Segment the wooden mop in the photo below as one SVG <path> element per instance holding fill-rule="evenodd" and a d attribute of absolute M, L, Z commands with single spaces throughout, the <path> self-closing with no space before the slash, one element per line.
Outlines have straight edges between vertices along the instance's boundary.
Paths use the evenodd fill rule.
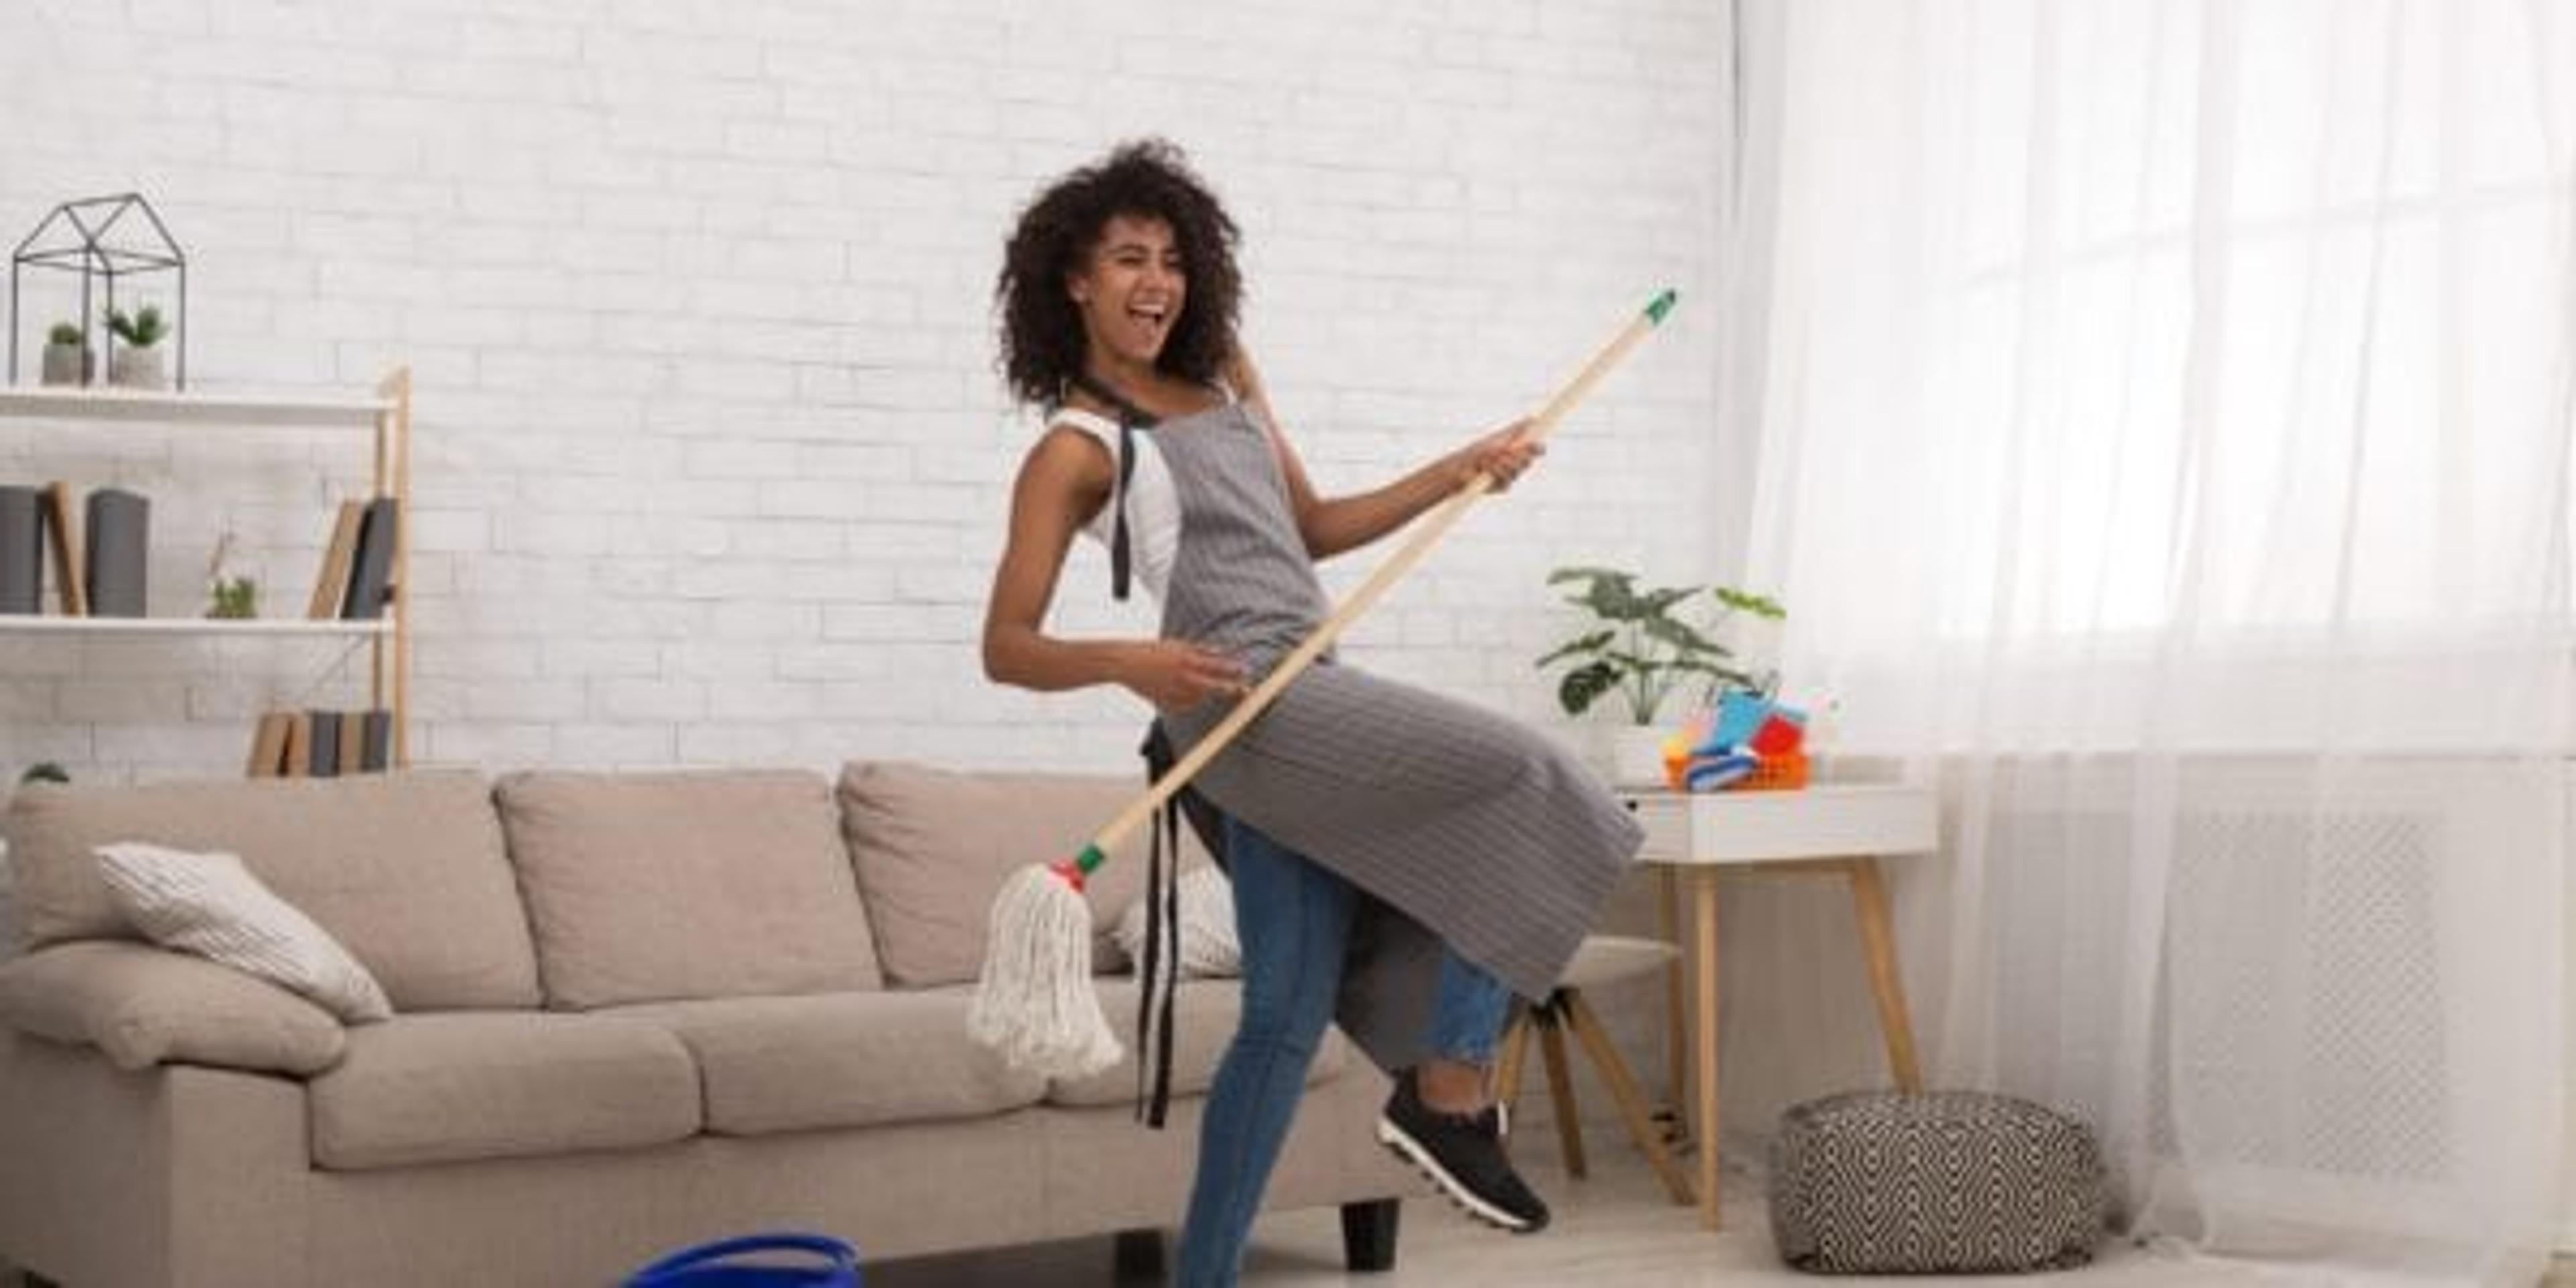
<path fill-rule="evenodd" d="M 1106 861 L 1106 851 L 1147 821 L 1440 541 L 1469 507 L 1493 488 L 1492 477 L 1481 472 L 1433 510 L 1401 547 L 1168 772 L 1105 826 L 1069 861 L 1025 867 L 1006 882 L 991 910 L 985 961 L 967 1023 L 971 1037 L 1001 1054 L 1011 1065 L 1053 1077 L 1085 1076 L 1114 1064 L 1122 1053 L 1091 984 L 1091 922 L 1082 891 L 1086 877 Z M 1670 312 L 1678 292 L 1662 292 L 1545 405 L 1523 434 L 1526 442 L 1542 441 L 1569 410 Z"/>

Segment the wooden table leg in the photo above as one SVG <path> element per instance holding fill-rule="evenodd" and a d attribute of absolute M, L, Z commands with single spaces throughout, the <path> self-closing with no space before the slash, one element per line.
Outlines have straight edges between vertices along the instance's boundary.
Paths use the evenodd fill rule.
<path fill-rule="evenodd" d="M 1714 867 L 1698 867 L 1691 872 L 1693 937 L 1696 956 L 1694 1058 L 1695 1139 L 1698 1147 L 1698 1195 L 1704 1227 L 1713 1230 L 1722 1229 L 1718 1026 L 1719 1018 L 1718 873 Z"/>
<path fill-rule="evenodd" d="M 1688 1138 L 1680 1113 L 1689 1083 L 1687 1049 L 1688 1027 L 1686 953 L 1677 953 L 1667 968 L 1666 1002 L 1668 1011 L 1665 1036 L 1667 1065 L 1664 1101 L 1673 1117 L 1674 1139 Z M 1660 938 L 1678 948 L 1682 945 L 1679 918 L 1679 871 L 1668 865 L 1659 872 L 1658 918 Z"/>
<path fill-rule="evenodd" d="M 1913 1093 L 1922 1089 L 1914 1041 L 1894 945 L 1891 919 L 1881 875 L 1874 859 L 1864 857 L 1849 860 L 1847 868 L 1876 1004 L 1893 1076 L 1899 1089 Z"/>

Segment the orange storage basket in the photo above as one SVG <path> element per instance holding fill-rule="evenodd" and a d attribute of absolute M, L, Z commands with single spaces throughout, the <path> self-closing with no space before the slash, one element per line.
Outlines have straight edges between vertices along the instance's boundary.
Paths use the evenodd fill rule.
<path fill-rule="evenodd" d="M 1781 755 L 1760 757 L 1754 770 L 1744 777 L 1728 785 L 1728 790 L 1793 790 L 1808 787 L 1810 778 L 1810 759 L 1804 752 L 1791 752 Z"/>

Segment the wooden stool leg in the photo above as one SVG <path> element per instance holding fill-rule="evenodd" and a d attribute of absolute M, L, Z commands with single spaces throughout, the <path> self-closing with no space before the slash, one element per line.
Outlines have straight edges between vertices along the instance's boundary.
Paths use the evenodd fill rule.
<path fill-rule="evenodd" d="M 1533 1015 L 1531 1008 L 1522 1005 L 1517 1011 L 1505 1034 L 1496 1074 L 1496 1099 L 1506 1110 L 1506 1120 L 1520 1095 Z"/>
<path fill-rule="evenodd" d="M 1538 1019 L 1540 1040 L 1566 1168 L 1570 1176 L 1580 1179 L 1587 1174 L 1579 1121 L 1561 1027 L 1556 1015 L 1550 1014 Z"/>
<path fill-rule="evenodd" d="M 1691 1187 L 1659 1136 L 1643 1094 L 1596 1015 L 1582 997 L 1579 990 L 1562 990 L 1566 1011 L 1565 1026 L 1572 1029 L 1608 1085 L 1632 1137 L 1645 1154 L 1676 1203 L 1687 1206 L 1694 1202 Z"/>
<path fill-rule="evenodd" d="M 1850 859 L 1847 869 L 1875 998 L 1892 1073 L 1899 1089 L 1916 1093 L 1923 1088 L 1893 938 L 1892 925 L 1881 875 L 1873 858 Z"/>

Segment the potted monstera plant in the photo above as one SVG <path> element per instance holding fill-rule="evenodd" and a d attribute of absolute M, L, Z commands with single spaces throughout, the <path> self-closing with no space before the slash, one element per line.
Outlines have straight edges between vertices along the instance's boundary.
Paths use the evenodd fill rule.
<path fill-rule="evenodd" d="M 1603 701 L 1614 703 L 1622 720 L 1613 732 L 1610 759 L 1613 778 L 1623 784 L 1649 784 L 1664 781 L 1661 744 L 1668 731 L 1661 725 L 1669 700 L 1680 694 L 1705 704 L 1729 687 L 1762 688 L 1765 681 L 1738 666 L 1735 652 L 1717 638 L 1728 619 L 1740 615 L 1775 621 L 1786 616 L 1783 608 L 1769 598 L 1730 586 L 1650 586 L 1629 571 L 1600 567 L 1566 567 L 1550 573 L 1549 585 L 1570 587 L 1566 602 L 1586 614 L 1581 633 L 1537 659 L 1539 668 L 1564 667 L 1558 686 L 1559 705 L 1571 716 L 1581 716 Z"/>
<path fill-rule="evenodd" d="M 113 385 L 156 389 L 165 386 L 164 367 L 159 343 L 168 333 L 167 324 L 157 306 L 145 305 L 130 316 L 118 310 L 110 310 L 108 328 L 122 343 L 110 353 L 109 380 Z"/>

